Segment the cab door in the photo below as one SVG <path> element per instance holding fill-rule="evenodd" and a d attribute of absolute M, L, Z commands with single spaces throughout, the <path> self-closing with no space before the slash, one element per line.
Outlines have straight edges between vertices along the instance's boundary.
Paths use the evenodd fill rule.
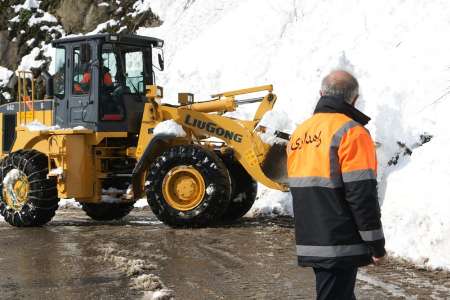
<path fill-rule="evenodd" d="M 92 58 L 95 57 L 94 49 L 93 45 L 89 43 L 85 43 L 81 44 L 75 44 L 71 47 L 70 68 L 70 74 L 72 74 L 70 87 L 71 96 L 68 102 L 68 111 L 69 127 L 81 126 L 90 127 L 89 124 L 95 123 L 96 119 L 97 111 L 94 103 L 96 103 L 95 99 L 97 96 L 96 90 L 98 85 L 98 70 L 94 66 Z"/>

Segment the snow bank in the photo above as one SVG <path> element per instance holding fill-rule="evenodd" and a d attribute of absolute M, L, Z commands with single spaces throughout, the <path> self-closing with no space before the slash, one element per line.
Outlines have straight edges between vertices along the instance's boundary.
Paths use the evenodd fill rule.
<path fill-rule="evenodd" d="M 173 135 L 177 137 L 185 137 L 186 135 L 185 131 L 183 130 L 182 126 L 173 120 L 169 120 L 161 122 L 154 128 L 153 135 L 162 134 Z"/>
<path fill-rule="evenodd" d="M 374 118 L 368 126 L 373 136 L 382 145 L 378 148 L 380 193 L 388 248 L 392 253 L 417 261 L 419 256 L 426 265 L 450 268 L 450 264 L 444 253 L 450 253 L 449 238 L 450 219 L 444 187 L 449 185 L 450 177 L 445 169 L 448 163 L 445 144 L 450 134 L 449 130 L 438 130 L 439 124 L 448 124 L 445 119 L 435 119 L 435 112 L 450 110 L 441 106 L 449 99 L 450 45 L 448 41 L 450 4 L 443 0 L 421 2 L 389 1 L 332 0 L 319 2 L 314 0 L 275 1 L 271 0 L 209 0 L 187 1 L 143 0 L 138 6 L 150 5 L 164 22 L 160 28 L 140 28 L 137 33 L 165 39 L 166 72 L 157 75 L 157 82 L 165 87 L 166 101 L 176 103 L 176 93 L 181 90 L 196 93 L 196 98 L 207 99 L 210 93 L 273 82 L 278 99 L 275 109 L 286 110 L 290 123 L 298 123 L 310 116 L 317 101 L 321 79 L 333 68 L 343 68 L 353 72 L 359 80 L 362 94 L 357 107 Z M 286 194 L 262 190 L 253 211 L 292 213 L 287 208 L 291 200 Z M 416 150 L 411 158 L 392 168 L 388 168 L 388 162 L 398 150 L 397 140 L 409 146 L 417 142 L 424 131 L 434 135 L 433 141 Z"/>
<path fill-rule="evenodd" d="M 397 168 L 392 169 L 387 184 L 385 202 L 382 209 L 384 226 L 389 249 L 397 256 L 409 258 L 419 265 L 435 268 L 441 267 L 450 269 L 450 199 L 448 189 L 450 185 L 450 157 L 444 153 L 450 148 L 450 136 L 443 120 L 441 130 L 437 129 L 435 137 L 429 142 L 414 150 L 411 156 L 406 158 L 400 162 Z M 441 111 L 442 117 L 450 110 L 450 104 Z"/>

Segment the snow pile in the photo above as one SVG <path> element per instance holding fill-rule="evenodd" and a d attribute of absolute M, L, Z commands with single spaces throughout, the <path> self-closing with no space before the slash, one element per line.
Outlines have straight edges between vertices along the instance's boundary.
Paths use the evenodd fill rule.
<path fill-rule="evenodd" d="M 383 222 L 389 249 L 393 250 L 396 256 L 409 258 L 418 264 L 434 268 L 442 267 L 450 269 L 450 201 L 447 190 L 450 183 L 450 157 L 444 153 L 450 148 L 450 137 L 446 123 L 446 115 L 450 110 L 450 103 L 446 103 L 445 109 L 441 105 L 441 111 L 434 114 L 436 121 L 441 121 L 442 128 L 435 130 L 435 136 L 432 140 L 421 147 L 413 150 L 411 156 L 399 162 L 398 166 L 391 171 L 387 184 L 385 202 L 383 206 Z"/>
<path fill-rule="evenodd" d="M 142 198 L 138 200 L 137 200 L 134 205 L 134 208 L 143 208 L 148 206 L 148 203 L 146 198 Z"/>
<path fill-rule="evenodd" d="M 289 215 L 293 215 L 292 201 L 292 197 L 290 193 L 282 192 L 281 191 L 264 188 L 259 184 L 258 190 L 257 199 L 248 215 L 253 217 L 260 216 L 268 216 Z"/>
<path fill-rule="evenodd" d="M 64 172 L 62 167 L 57 167 L 59 168 L 55 168 L 50 170 L 49 169 L 48 176 L 58 176 L 63 175 Z"/>
<path fill-rule="evenodd" d="M 68 199 L 60 199 L 59 204 L 58 202 L 59 208 L 60 209 L 70 209 L 77 208 L 77 209 L 82 207 L 81 204 L 74 199 L 72 198 Z"/>
<path fill-rule="evenodd" d="M 133 254 L 138 256 L 140 252 L 127 253 L 127 250 L 117 251 L 118 245 L 114 243 L 109 243 L 104 247 L 99 249 L 103 252 L 103 255 L 98 258 L 104 261 L 112 263 L 116 269 L 126 274 L 126 275 L 130 280 L 130 288 L 143 291 L 145 295 L 143 299 L 173 299 L 173 292 L 165 286 L 158 276 L 152 273 L 158 267 L 156 264 L 148 262 L 138 258 L 133 258 Z"/>
<path fill-rule="evenodd" d="M 38 121 L 35 120 L 31 122 L 24 125 L 22 125 L 30 131 L 34 131 L 32 132 L 39 131 L 46 131 L 62 129 L 57 125 L 51 126 L 45 125 Z"/>
<path fill-rule="evenodd" d="M 44 62 L 43 60 L 36 60 L 36 58 L 39 54 L 40 53 L 40 49 L 38 47 L 34 47 L 29 54 L 28 54 L 23 57 L 19 66 L 19 70 L 29 70 L 32 68 L 37 68 L 41 66 Z"/>
<path fill-rule="evenodd" d="M 283 111 L 278 111 L 273 110 L 266 112 L 258 125 L 263 126 L 266 128 L 265 132 L 259 133 L 259 135 L 263 142 L 270 145 L 279 144 L 286 144 L 287 142 L 286 140 L 279 138 L 274 135 L 275 131 L 279 131 L 283 132 L 290 133 L 295 129 L 292 122 L 289 118 L 287 113 Z"/>
<path fill-rule="evenodd" d="M 21 126 L 23 126 L 29 130 L 30 131 L 41 131 L 62 130 L 71 130 L 78 131 L 89 130 L 83 126 L 78 126 L 71 128 L 62 128 L 58 125 L 49 126 L 42 123 L 36 120 L 34 120 L 29 123 L 25 124 L 21 124 Z"/>
<path fill-rule="evenodd" d="M 186 135 L 185 131 L 183 130 L 182 126 L 173 120 L 168 120 L 166 121 L 160 122 L 154 129 L 153 134 L 155 135 L 162 134 L 169 135 L 173 135 L 177 137 L 185 137 Z"/>
<path fill-rule="evenodd" d="M 16 182 L 17 180 L 23 176 L 24 176 L 23 172 L 17 169 L 13 169 L 9 171 L 4 178 L 2 183 L 6 188 L 9 193 L 11 193 L 13 190 L 13 186 Z"/>
<path fill-rule="evenodd" d="M 344 2 L 337 0 L 324 1 L 224 0 L 179 1 L 143 0 L 139 5 L 144 7 L 149 4 L 164 22 L 160 28 L 140 28 L 137 33 L 165 39 L 166 72 L 157 75 L 157 83 L 165 87 L 167 101 L 175 104 L 179 90 L 194 92 L 197 98 L 207 98 L 213 92 L 272 83 L 279 100 L 274 108 L 286 111 L 290 122 L 298 123 L 310 116 L 318 99 L 319 82 L 331 69 L 342 68 L 353 72 L 359 80 L 362 94 L 356 106 L 373 118 L 368 127 L 374 138 L 382 145 L 378 148 L 380 193 L 388 249 L 395 254 L 418 261 L 418 255 L 426 265 L 450 267 L 450 248 L 448 244 L 450 223 L 445 187 L 450 184 L 450 177 L 445 169 L 448 164 L 445 143 L 450 131 L 437 129 L 448 123 L 445 118 L 435 119 L 435 112 L 450 110 L 442 105 L 449 101 L 450 45 L 448 41 L 450 5 L 447 1 L 408 2 L 397 0 L 363 1 L 351 0 Z M 287 207 L 290 199 L 286 194 L 261 189 L 254 211 L 292 213 Z M 411 158 L 391 167 L 387 164 L 399 150 L 398 140 L 411 148 L 425 131 L 435 137 L 421 148 L 417 148 Z"/>
<path fill-rule="evenodd" d="M 0 67 L 0 87 L 6 86 L 7 85 L 10 78 L 13 74 L 14 72 L 8 69 L 1 66 Z"/>

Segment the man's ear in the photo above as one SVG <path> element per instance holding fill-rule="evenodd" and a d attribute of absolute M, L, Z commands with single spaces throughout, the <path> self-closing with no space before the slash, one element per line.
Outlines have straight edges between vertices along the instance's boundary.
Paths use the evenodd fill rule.
<path fill-rule="evenodd" d="M 323 94 L 323 93 L 320 89 L 320 95 L 322 98 Z"/>
<path fill-rule="evenodd" d="M 356 102 L 359 97 L 359 95 L 356 95 L 353 100 L 352 103 L 353 106 L 355 106 Z"/>

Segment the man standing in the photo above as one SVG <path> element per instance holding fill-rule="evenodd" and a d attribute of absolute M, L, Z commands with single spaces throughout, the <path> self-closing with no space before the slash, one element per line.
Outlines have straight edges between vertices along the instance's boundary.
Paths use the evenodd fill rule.
<path fill-rule="evenodd" d="M 376 182 L 377 162 L 374 144 L 368 131 L 363 127 L 371 119 L 354 107 L 358 94 L 359 87 L 356 79 L 346 71 L 337 70 L 332 72 L 323 79 L 320 93 L 321 97 L 314 111 L 314 115 L 299 126 L 293 134 L 287 148 L 288 160 L 287 164 L 290 187 L 293 198 L 297 251 L 299 266 L 313 267 L 316 278 L 317 299 L 355 299 L 354 290 L 357 268 L 371 263 L 378 264 L 385 253 L 384 246 L 385 242 L 381 224 Z"/>

